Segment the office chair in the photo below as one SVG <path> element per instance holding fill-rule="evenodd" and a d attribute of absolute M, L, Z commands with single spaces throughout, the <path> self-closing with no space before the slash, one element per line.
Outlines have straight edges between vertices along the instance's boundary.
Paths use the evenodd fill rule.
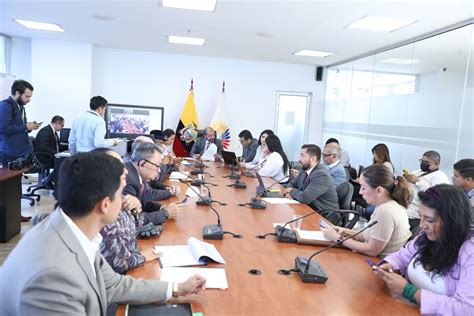
<path fill-rule="evenodd" d="M 360 217 L 360 213 L 351 209 L 351 204 L 352 198 L 354 191 L 352 184 L 348 182 L 344 182 L 336 187 L 336 192 L 338 196 L 338 200 L 340 208 L 340 210 L 334 211 L 329 214 L 327 218 L 337 218 L 335 225 L 352 229 L 358 221 Z M 353 218 L 349 221 L 349 215 L 353 214 Z"/>
<path fill-rule="evenodd" d="M 42 180 L 47 177 L 50 173 L 50 168 L 54 163 L 54 157 L 51 153 L 41 152 L 37 151 L 36 143 L 36 139 L 34 137 L 30 137 L 34 149 L 34 153 L 33 153 L 36 163 L 39 167 L 38 176 L 38 182 L 36 185 L 32 185 L 27 188 L 27 192 L 31 192 L 33 195 L 37 190 L 44 189 L 52 189 L 47 186 L 42 184 Z"/>

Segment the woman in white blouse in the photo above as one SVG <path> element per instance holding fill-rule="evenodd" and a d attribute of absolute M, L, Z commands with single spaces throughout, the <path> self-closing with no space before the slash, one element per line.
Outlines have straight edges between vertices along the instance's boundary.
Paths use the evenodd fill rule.
<path fill-rule="evenodd" d="M 390 155 L 388 147 L 385 144 L 381 143 L 376 145 L 372 148 L 373 159 L 373 163 L 376 164 L 382 164 L 393 174 L 395 174 L 395 169 L 391 161 Z"/>
<path fill-rule="evenodd" d="M 265 160 L 265 159 L 268 155 L 268 152 L 264 149 L 266 149 L 266 138 L 271 135 L 274 135 L 274 131 L 268 129 L 263 131 L 262 131 L 259 138 L 259 146 L 257 149 L 256 154 L 254 158 L 251 162 L 245 164 L 246 169 L 247 168 L 253 168 Z"/>
<path fill-rule="evenodd" d="M 276 135 L 271 135 L 266 138 L 266 149 L 269 155 L 266 159 L 266 161 L 258 172 L 262 176 L 272 177 L 274 180 L 278 181 L 285 180 L 284 178 L 288 175 L 289 169 L 289 162 L 286 155 L 283 150 L 281 143 L 279 139 Z"/>

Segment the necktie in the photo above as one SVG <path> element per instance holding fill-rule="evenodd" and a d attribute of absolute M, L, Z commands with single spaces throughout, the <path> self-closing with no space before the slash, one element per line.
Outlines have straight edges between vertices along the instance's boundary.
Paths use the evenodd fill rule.
<path fill-rule="evenodd" d="M 53 133 L 55 137 L 56 148 L 56 152 L 59 153 L 60 140 L 58 135 L 54 130 Z"/>

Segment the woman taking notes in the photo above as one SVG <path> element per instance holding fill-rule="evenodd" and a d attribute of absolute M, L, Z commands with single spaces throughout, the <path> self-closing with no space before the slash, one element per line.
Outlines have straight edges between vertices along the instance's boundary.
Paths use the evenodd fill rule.
<path fill-rule="evenodd" d="M 386 283 L 392 293 L 420 306 L 420 314 L 453 315 L 474 315 L 474 236 L 471 224 L 471 210 L 469 201 L 466 195 L 462 190 L 448 184 L 440 184 L 418 193 L 421 203 L 419 208 L 421 217 L 420 226 L 422 230 L 418 236 L 399 251 L 384 258 L 386 262 L 379 267 L 374 267 L 376 272 Z"/>
<path fill-rule="evenodd" d="M 399 250 L 404 245 L 411 235 L 406 209 L 410 202 L 412 197 L 407 181 L 402 177 L 394 177 L 392 173 L 382 164 L 377 164 L 371 166 L 364 170 L 359 180 L 361 186 L 360 193 L 367 203 L 375 206 L 374 212 L 370 219 L 369 224 L 377 221 L 378 223 L 352 239 L 343 242 L 344 246 L 353 250 L 372 256 L 384 256 Z M 325 228 L 321 228 L 326 238 L 335 241 L 356 233 L 355 231 L 339 227 L 329 227 Z"/>

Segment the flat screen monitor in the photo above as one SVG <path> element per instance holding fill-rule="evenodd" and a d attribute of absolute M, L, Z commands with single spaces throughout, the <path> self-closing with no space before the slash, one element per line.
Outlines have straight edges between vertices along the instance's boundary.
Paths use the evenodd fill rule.
<path fill-rule="evenodd" d="M 151 130 L 163 130 L 164 108 L 162 107 L 154 107 L 133 105 L 113 104 L 108 104 L 106 110 L 105 118 L 107 127 L 107 137 L 111 138 L 116 137 L 132 139 L 139 135 L 145 134 L 149 134 Z"/>

